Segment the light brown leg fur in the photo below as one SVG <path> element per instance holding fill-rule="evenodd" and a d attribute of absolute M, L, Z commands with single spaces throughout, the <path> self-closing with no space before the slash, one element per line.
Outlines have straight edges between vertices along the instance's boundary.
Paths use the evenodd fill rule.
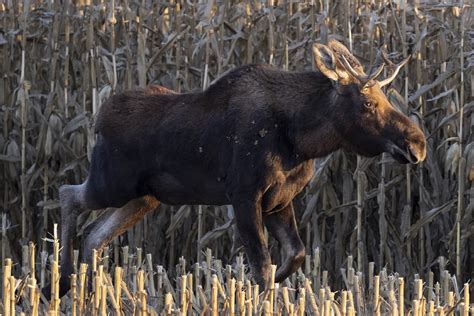
<path fill-rule="evenodd" d="M 91 261 L 93 249 L 100 250 L 111 242 L 115 236 L 118 236 L 134 225 L 145 216 L 145 214 L 159 206 L 159 201 L 151 196 L 145 196 L 131 201 L 121 208 L 113 210 L 113 212 L 107 211 L 93 223 L 94 228 L 86 238 L 84 243 L 83 252 L 83 258 L 84 262 L 89 264 Z"/>

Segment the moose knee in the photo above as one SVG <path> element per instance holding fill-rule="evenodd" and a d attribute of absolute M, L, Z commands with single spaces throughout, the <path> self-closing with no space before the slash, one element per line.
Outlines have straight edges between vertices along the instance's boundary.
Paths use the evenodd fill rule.
<path fill-rule="evenodd" d="M 305 259 L 305 248 L 303 247 L 299 249 L 294 253 L 293 253 L 292 258 L 293 268 L 295 272 L 303 263 Z"/>

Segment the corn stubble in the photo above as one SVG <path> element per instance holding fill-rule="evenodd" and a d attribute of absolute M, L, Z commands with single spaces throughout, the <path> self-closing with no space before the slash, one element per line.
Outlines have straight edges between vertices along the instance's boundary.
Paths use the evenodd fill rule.
<path fill-rule="evenodd" d="M 470 286 L 467 282 L 460 289 L 455 277 L 446 270 L 442 270 L 439 282 L 433 283 L 433 272 L 429 276 L 429 281 L 425 282 L 417 276 L 409 284 L 396 273 L 390 275 L 385 267 L 375 276 L 372 270 L 369 275 L 354 271 L 352 256 L 347 258 L 347 266 L 340 271 L 345 282 L 342 290 L 333 291 L 328 282 L 328 270 L 320 274 L 319 249 L 315 249 L 312 255 L 307 255 L 304 270 L 300 270 L 282 284 L 273 282 L 277 266 L 272 265 L 272 276 L 267 290 L 262 291 L 257 284 L 252 283 L 250 274 L 239 272 L 243 267 L 237 265 L 223 267 L 221 262 L 213 257 L 210 248 L 206 252 L 206 260 L 193 265 L 192 270 L 186 270 L 186 260 L 182 257 L 172 273 L 165 270 L 162 265 L 152 265 L 151 254 L 147 254 L 146 263 L 139 260 L 138 252 L 129 260 L 122 260 L 113 266 L 105 265 L 106 259 L 99 257 L 95 250 L 91 268 L 84 264 L 74 266 L 75 273 L 71 274 L 71 287 L 68 294 L 59 299 L 59 275 L 58 268 L 59 242 L 56 235 L 53 240 L 55 250 L 51 258 L 51 270 L 46 272 L 51 276 L 51 300 L 47 301 L 37 285 L 33 268 L 35 260 L 33 243 L 26 247 L 29 251 L 23 262 L 24 276 L 17 280 L 12 274 L 12 259 L 6 259 L 3 272 L 3 315 L 15 315 L 22 313 L 33 315 L 110 315 L 190 315 L 194 314 L 207 315 L 351 315 L 359 314 L 390 315 L 441 315 L 472 315 L 474 304 L 470 304 Z M 237 262 L 244 261 L 241 254 Z M 170 280 L 176 281 L 174 288 Z"/>
<path fill-rule="evenodd" d="M 468 1 L 371 0 L 337 1 L 174 1 L 63 1 L 24 1 L 0 2 L 0 118 L 2 122 L 0 131 L 1 251 L 3 287 L 2 314 L 110 314 L 269 314 L 314 314 L 325 315 L 365 313 L 401 315 L 442 315 L 474 313 L 468 283 L 474 272 L 473 212 L 474 206 L 474 148 L 473 143 L 474 40 L 472 3 Z M 162 206 L 114 242 L 109 250 L 96 254 L 92 268 L 80 263 L 77 251 L 71 290 L 64 299 L 57 297 L 59 243 L 54 233 L 59 217 L 57 188 L 63 183 L 78 183 L 85 178 L 94 141 L 93 122 L 95 113 L 110 94 L 155 83 L 180 91 L 202 91 L 227 70 L 246 63 L 268 63 L 287 70 L 312 69 L 311 43 L 326 40 L 330 35 L 346 42 L 354 54 L 368 65 L 374 65 L 377 47 L 385 47 L 394 61 L 411 55 L 412 59 L 386 93 L 393 104 L 416 121 L 428 136 L 428 158 L 421 166 L 399 166 L 387 154 L 370 160 L 340 151 L 316 162 L 316 176 L 295 202 L 300 231 L 307 247 L 307 259 L 301 270 L 282 284 L 272 284 L 267 292 L 251 282 L 234 228 L 232 209 L 226 206 Z M 96 211 L 80 218 L 79 240 L 100 211 Z M 268 238 L 275 265 L 282 258 L 275 240 Z M 42 298 L 40 289 L 52 281 L 52 297 L 48 303 Z M 88 291 L 88 271 L 92 271 L 92 291 Z"/>

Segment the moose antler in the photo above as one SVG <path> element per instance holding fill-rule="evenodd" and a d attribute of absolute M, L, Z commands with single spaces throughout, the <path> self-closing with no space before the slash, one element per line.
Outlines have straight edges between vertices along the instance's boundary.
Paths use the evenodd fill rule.
<path fill-rule="evenodd" d="M 344 45 L 336 40 L 331 39 L 328 44 L 329 48 L 333 51 L 337 59 L 340 63 L 351 76 L 358 81 L 360 86 L 363 87 L 371 81 L 375 79 L 379 76 L 383 69 L 384 65 L 383 63 L 374 71 L 367 75 L 365 73 L 362 66 L 356 57 L 354 57 Z"/>
<path fill-rule="evenodd" d="M 384 66 L 383 62 L 375 71 L 371 72 L 368 76 L 355 70 L 347 60 L 344 55 L 341 55 L 341 61 L 345 69 L 356 79 L 360 82 L 360 86 L 363 87 L 367 85 L 371 80 L 375 80 L 381 73 L 383 70 Z"/>
<path fill-rule="evenodd" d="M 329 40 L 327 47 L 328 46 L 329 47 L 336 57 L 341 63 L 342 65 L 342 56 L 344 56 L 353 69 L 358 73 L 364 73 L 363 67 L 357 58 L 351 54 L 347 47 L 338 41 L 334 39 Z"/>
<path fill-rule="evenodd" d="M 385 79 L 381 81 L 379 81 L 380 86 L 382 87 L 388 84 L 393 81 L 398 74 L 399 70 L 409 61 L 410 57 L 411 56 L 409 56 L 403 60 L 398 64 L 394 64 L 393 62 L 389 60 L 386 51 L 382 50 L 381 52 L 381 56 L 383 60 L 390 68 L 394 69 L 394 70 L 390 76 Z"/>

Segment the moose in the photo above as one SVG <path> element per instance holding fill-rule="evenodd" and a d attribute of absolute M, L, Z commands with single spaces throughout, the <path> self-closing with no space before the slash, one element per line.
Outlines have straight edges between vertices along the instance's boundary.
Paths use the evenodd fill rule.
<path fill-rule="evenodd" d="M 109 208 L 92 223 L 84 242 L 82 260 L 90 262 L 93 249 L 101 249 L 162 203 L 173 204 L 233 205 L 236 226 L 255 280 L 263 287 L 269 281 L 271 260 L 264 233 L 265 226 L 287 255 L 276 273 L 276 281 L 281 282 L 300 267 L 305 257 L 305 248 L 298 232 L 292 201 L 313 177 L 314 160 L 341 149 L 370 157 L 386 152 L 401 164 L 422 162 L 426 155 L 426 139 L 419 127 L 390 104 L 382 89 L 394 79 L 407 60 L 395 65 L 383 54 L 379 65 L 366 74 L 362 65 L 343 44 L 331 39 L 326 45 L 315 43 L 312 48 L 316 70 L 301 72 L 282 71 L 266 65 L 246 65 L 233 69 L 203 91 L 195 93 L 179 93 L 157 86 L 113 95 L 100 108 L 95 125 L 97 140 L 93 151 L 88 178 L 80 185 L 62 185 L 59 191 L 61 211 L 61 238 L 63 245 L 61 260 L 61 293 L 66 294 L 72 269 L 72 247 L 78 215 L 87 211 Z M 384 80 L 376 80 L 386 65 L 392 73 Z"/>

